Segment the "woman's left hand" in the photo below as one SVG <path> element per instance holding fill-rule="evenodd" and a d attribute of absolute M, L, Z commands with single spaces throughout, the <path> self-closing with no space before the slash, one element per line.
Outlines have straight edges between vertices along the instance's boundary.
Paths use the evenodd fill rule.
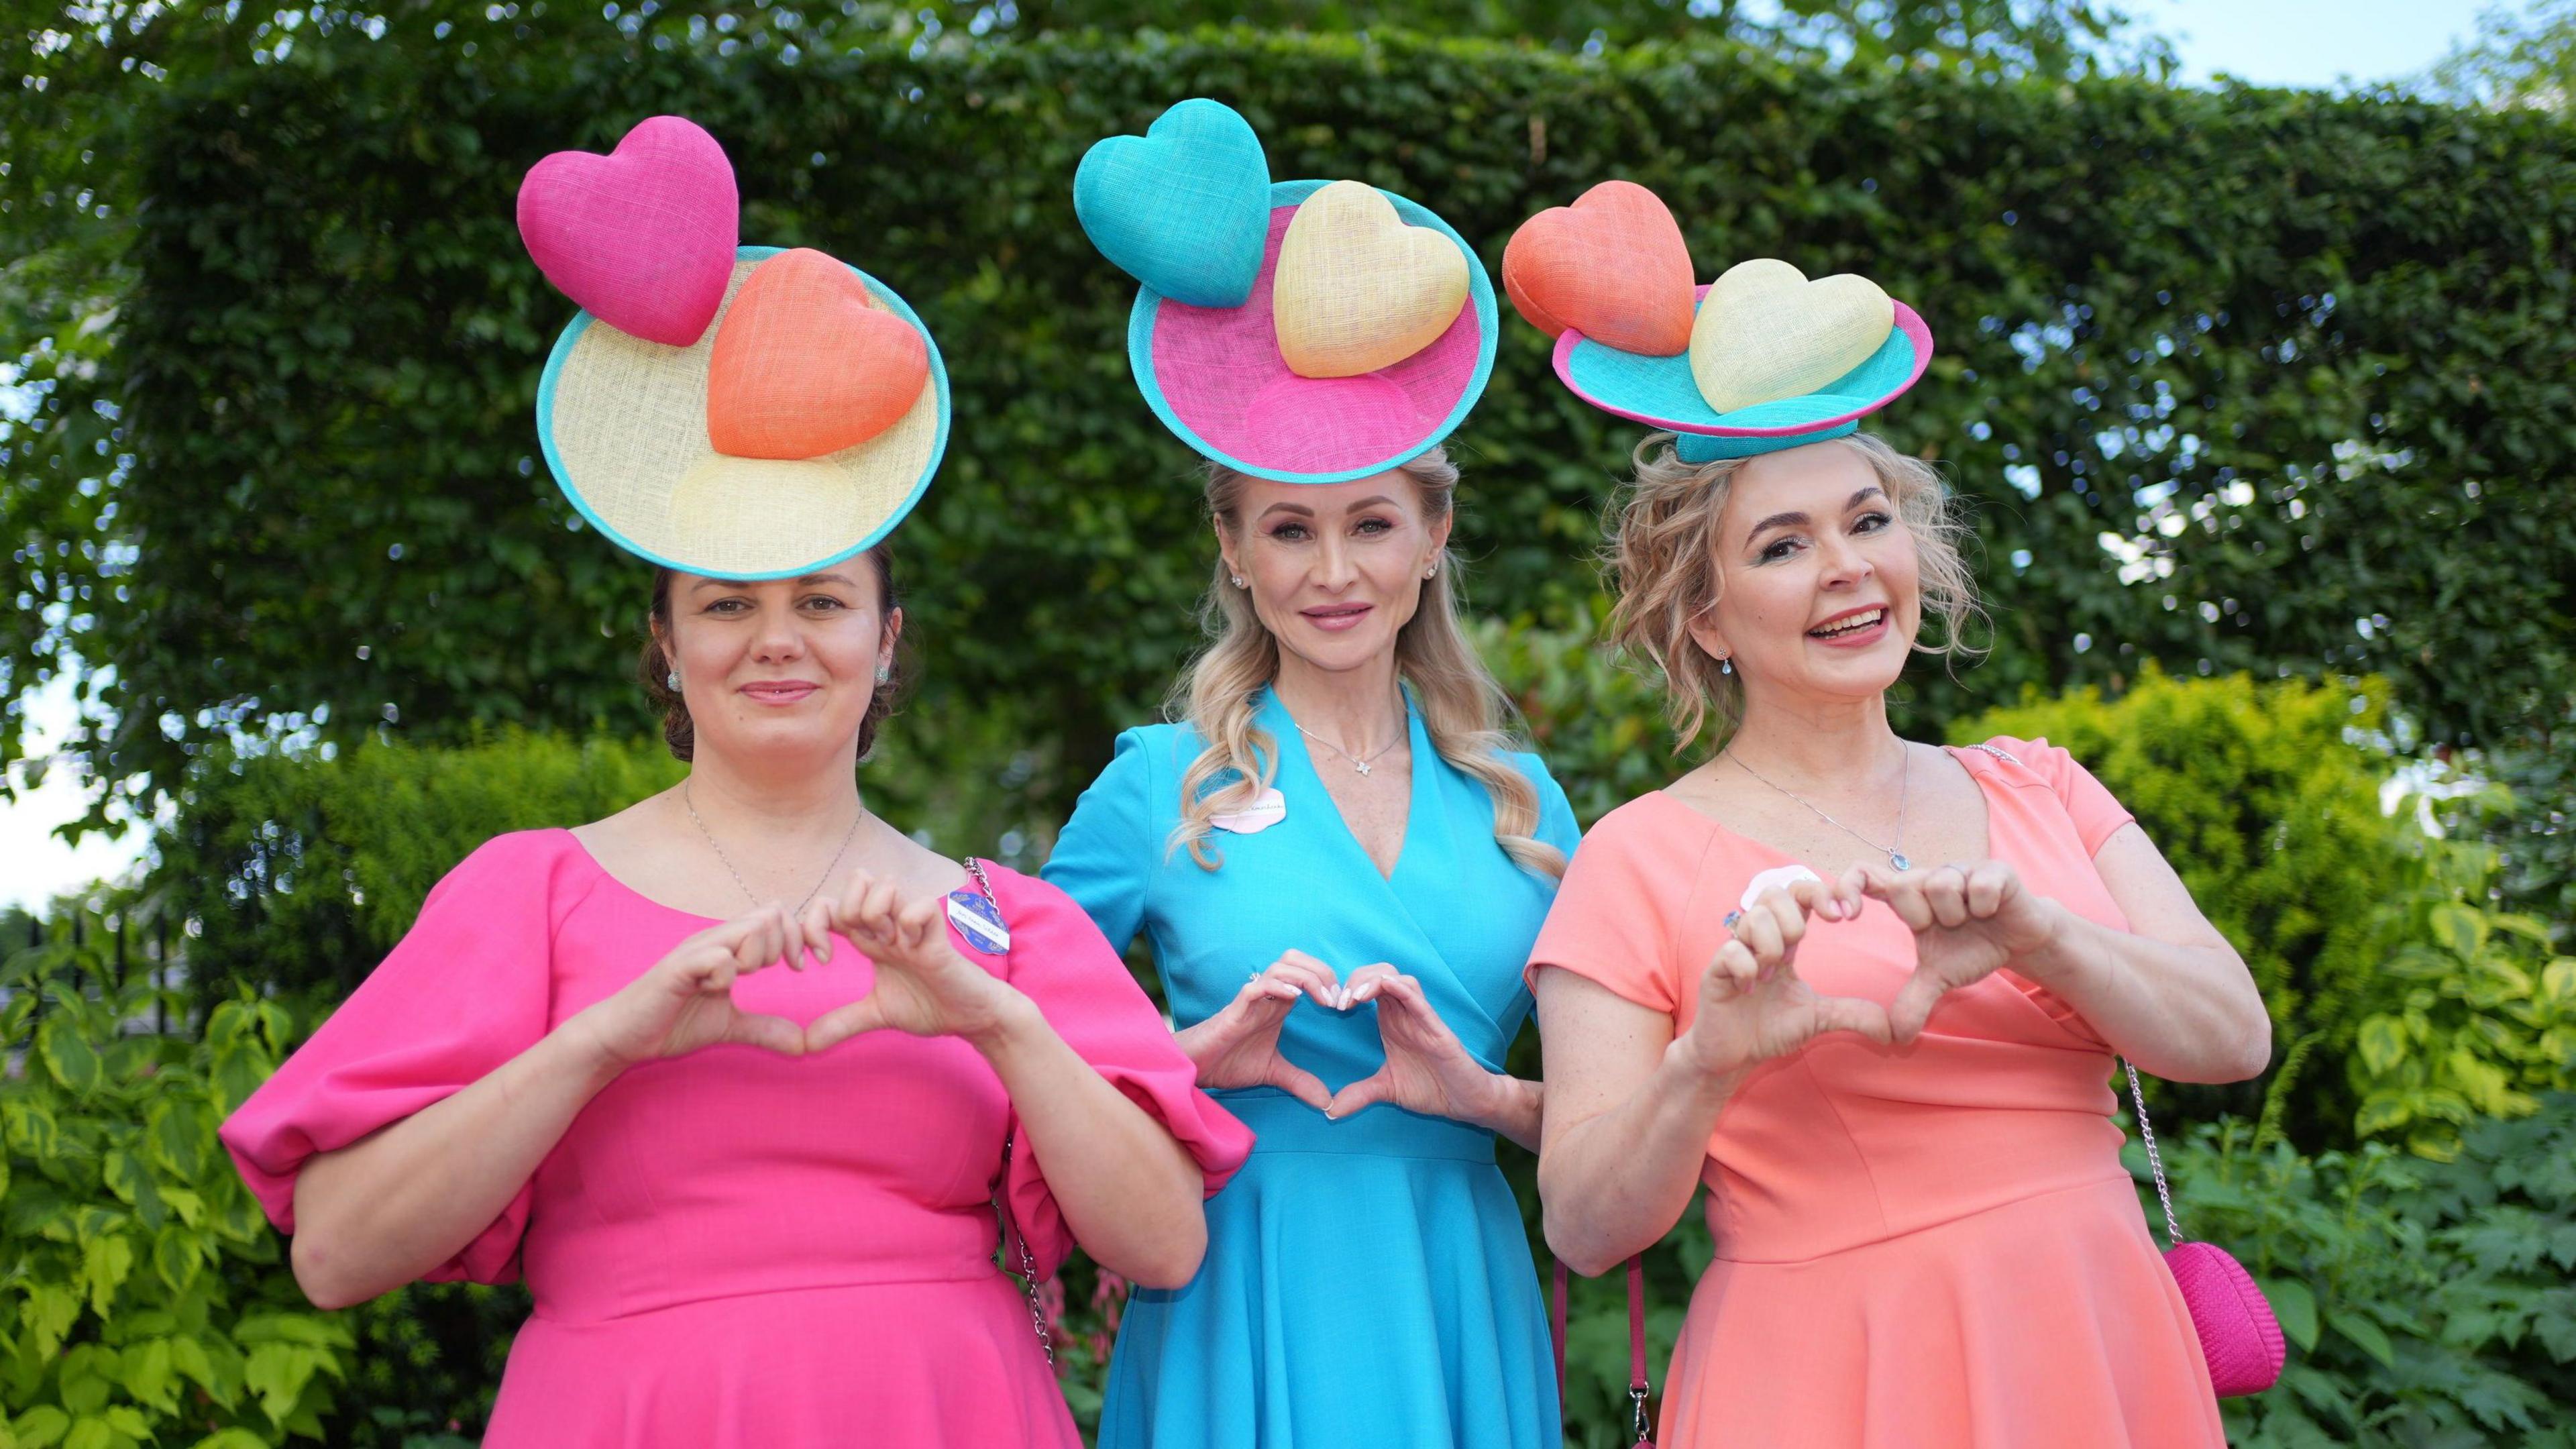
<path fill-rule="evenodd" d="M 2010 865 L 1992 860 L 1900 874 L 1871 864 L 1855 866 L 1842 877 L 1841 888 L 1885 902 L 1914 934 L 1918 956 L 1916 968 L 1887 1009 L 1894 1042 L 1901 1045 L 1920 1036 L 1936 1003 L 1948 992 L 1972 984 L 2013 962 L 2041 951 L 2057 938 L 2065 912 L 2054 900 L 2031 893 Z"/>
<path fill-rule="evenodd" d="M 944 898 L 934 897 L 903 904 L 892 881 L 855 870 L 837 898 L 811 904 L 800 921 L 805 943 L 819 960 L 830 959 L 829 934 L 836 930 L 874 962 L 875 982 L 868 995 L 823 1015 L 805 1028 L 806 1051 L 817 1052 L 861 1033 L 889 1027 L 914 1036 L 955 1035 L 974 1038 L 998 1026 L 1010 987 L 957 951 L 947 934 Z"/>
<path fill-rule="evenodd" d="M 1328 1118 L 1340 1119 L 1381 1101 L 1423 1114 L 1466 1121 L 1478 1121 L 1504 1079 L 1483 1067 L 1466 1050 L 1432 1006 L 1419 981 L 1383 962 L 1355 970 L 1343 987 L 1344 1005 L 1354 1007 L 1373 999 L 1379 1003 L 1377 1018 L 1385 1054 L 1384 1065 L 1375 1073 L 1336 1092 L 1326 1110 Z"/>

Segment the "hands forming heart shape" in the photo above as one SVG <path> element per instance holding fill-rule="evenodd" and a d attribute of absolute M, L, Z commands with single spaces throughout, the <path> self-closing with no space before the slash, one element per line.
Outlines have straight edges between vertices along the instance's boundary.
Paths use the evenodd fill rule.
<path fill-rule="evenodd" d="M 858 1034 L 888 1028 L 919 1036 L 972 1035 L 995 1024 L 1008 986 L 960 953 L 946 935 L 944 897 L 902 902 L 892 881 L 854 871 L 838 896 L 814 902 L 800 918 L 776 903 L 728 920 L 684 939 L 650 970 L 617 993 L 581 1013 L 606 1057 L 617 1067 L 680 1056 L 720 1042 L 749 1045 L 791 1056 L 820 1051 Z M 873 961 L 876 979 L 870 993 L 803 1026 L 779 1016 L 745 1012 L 734 1003 L 731 987 L 742 977 L 775 965 L 830 961 L 836 931 Z"/>
<path fill-rule="evenodd" d="M 1336 1120 L 1382 1101 L 1428 1115 L 1465 1119 L 1494 1076 L 1468 1053 L 1432 1006 L 1420 982 L 1384 962 L 1363 966 L 1342 982 L 1330 966 L 1303 952 L 1291 950 L 1247 981 L 1227 1007 L 1177 1035 L 1181 1046 L 1197 1065 L 1201 1087 L 1275 1086 Z M 1338 1012 L 1375 1000 L 1386 1060 L 1378 1072 L 1332 1093 L 1319 1078 L 1289 1062 L 1278 1050 L 1279 1030 L 1300 995 Z"/>
<path fill-rule="evenodd" d="M 1939 999 L 2049 945 L 2064 918 L 2064 907 L 2030 892 L 2010 865 L 1989 861 L 1905 874 L 1870 865 L 1855 866 L 1832 885 L 1812 878 L 1762 892 L 1742 913 L 1699 983 L 1698 1014 L 1681 1042 L 1702 1070 L 1714 1076 L 1731 1075 L 1792 1052 L 1827 1032 L 1851 1032 L 1883 1044 L 1906 1044 L 1919 1037 Z M 1865 898 L 1885 902 L 1914 935 L 1918 965 L 1891 1003 L 1820 995 L 1797 976 L 1794 959 L 1812 918 L 1832 923 L 1857 919 Z"/>

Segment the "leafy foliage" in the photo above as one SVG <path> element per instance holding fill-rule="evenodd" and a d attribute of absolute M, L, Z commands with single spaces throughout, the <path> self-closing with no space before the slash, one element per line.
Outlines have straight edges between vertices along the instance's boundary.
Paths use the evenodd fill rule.
<path fill-rule="evenodd" d="M 12 1057 L 24 1052 L 23 1069 L 0 1079 L 6 1157 L 0 1157 L 0 1283 L 0 1442 L 99 1449 L 191 1442 L 203 1449 L 255 1449 L 297 1436 L 317 1437 L 336 1382 L 349 1374 L 354 1339 L 347 1321 L 310 1310 L 295 1287 L 276 1238 L 214 1137 L 216 1124 L 272 1071 L 294 1031 L 279 1005 L 246 997 L 217 1004 L 198 1038 L 124 1030 L 172 1008 L 156 976 L 121 977 L 100 933 L 14 953 L 0 972 L 9 997 L 0 1021 Z"/>
<path fill-rule="evenodd" d="M 411 29 L 304 28 L 285 57 L 176 77 L 139 101 L 130 287 L 82 393 L 50 392 L 9 440 L 0 508 L 30 531 L 5 583 L 24 606 L 0 631 L 11 689 L 73 653 L 99 667 L 94 772 L 145 795 L 177 785 L 189 757 L 235 732 L 457 739 L 479 728 L 642 729 L 624 665 L 642 616 L 642 571 L 578 529 L 537 462 L 527 423 L 540 357 L 568 311 L 519 253 L 509 220 L 517 176 L 547 149 L 607 145 L 637 115 L 683 109 L 712 127 L 740 168 L 750 237 L 840 249 L 902 284 L 950 358 L 961 428 L 941 485 L 903 536 L 934 717 L 975 722 L 1028 761 L 984 829 L 1059 816 L 1120 727 L 1146 715 L 1186 649 L 1207 549 L 1184 453 L 1136 403 L 1116 348 L 1131 289 L 1079 236 L 1066 185 L 1081 148 L 1192 92 L 1224 96 L 1254 119 L 1281 175 L 1352 175 L 1432 201 L 1493 260 L 1520 219 L 1614 173 L 1655 185 L 1684 217 L 1704 272 L 1751 253 L 1869 273 L 1929 309 L 1943 346 L 1928 382 L 1884 421 L 1896 442 L 1946 460 L 1978 512 L 1999 647 L 1982 669 L 1921 681 L 1917 705 L 1934 725 L 2046 681 L 2123 685 L 2151 658 L 2182 672 L 2386 673 L 2434 740 L 2510 741 L 2540 728 L 2568 672 L 2576 521 L 2547 491 L 2568 468 L 2576 384 L 2556 362 L 2575 282 L 2560 262 L 2576 211 L 2576 131 L 2553 116 L 2278 93 L 2173 91 L 2135 80 L 1980 80 L 1943 67 L 1828 69 L 1719 40 L 1568 55 L 1469 41 L 1219 32 L 918 47 L 787 44 L 782 13 L 747 40 L 689 18 L 628 29 L 564 17 L 489 23 L 468 46 Z M 1582 407 L 1547 378 L 1543 338 L 1510 323 L 1489 397 L 1460 435 L 1481 607 L 1565 626 L 1590 608 L 1598 500 L 1634 430 Z"/>
<path fill-rule="evenodd" d="M 2386 946 L 2374 1011 L 2361 1019 L 2343 1066 L 2360 1103 L 2354 1129 L 2363 1136 L 2396 1135 L 2419 1154 L 2446 1158 L 2456 1151 L 2460 1131 L 2478 1119 L 2520 1117 L 2535 1109 L 2539 1092 L 2576 1090 L 2576 958 L 2555 953 L 2546 922 L 2490 905 L 2498 870 L 2495 852 L 2482 844 L 2424 840 L 2419 878 L 2413 889 L 2397 891 L 2377 923 Z"/>
<path fill-rule="evenodd" d="M 2517 1444 L 2537 1449 L 2576 1442 L 2576 1098 L 2563 1092 L 2543 1098 L 2534 1117 L 2471 1126 L 2457 1160 L 2437 1165 L 2378 1144 L 2306 1158 L 2236 1121 L 2207 1124 L 2166 1154 L 2185 1231 L 2227 1247 L 2256 1276 L 2293 1346 L 2281 1385 L 2259 1398 L 2226 1401 L 2229 1442 L 2252 1449 Z M 2144 1179 L 2144 1154 L 2133 1146 L 2130 1165 Z"/>

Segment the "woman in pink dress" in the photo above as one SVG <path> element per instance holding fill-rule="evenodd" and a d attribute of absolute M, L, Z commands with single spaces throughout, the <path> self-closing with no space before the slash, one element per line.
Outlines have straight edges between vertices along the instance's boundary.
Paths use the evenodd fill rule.
<path fill-rule="evenodd" d="M 1734 337 L 1704 315 L 1688 356 L 1590 357 L 1588 334 L 1559 343 L 1559 368 L 1578 389 L 1669 425 L 1646 438 L 1616 524 L 1617 639 L 1661 670 L 1685 742 L 1713 723 L 1725 739 L 1715 758 L 1601 819 L 1582 843 L 1530 958 L 1549 1082 L 1540 1176 L 1549 1243 L 1576 1271 L 1599 1273 L 1660 1239 L 1701 1195 L 1714 1242 L 1670 1366 L 1659 1441 L 1669 1449 L 2057 1449 L 2074 1445 L 2218 1449 L 2221 1421 L 2189 1312 L 2150 1240 L 2112 1123 L 2115 1053 L 2177 1081 L 2235 1081 L 2267 1064 L 2269 1021 L 2247 969 L 2127 812 L 2065 751 L 2018 739 L 1953 750 L 1899 738 L 1885 700 L 1912 651 L 1946 652 L 1975 604 L 1938 475 L 1853 426 L 1919 376 L 1931 339 L 1916 316 L 1856 276 L 1813 285 L 1774 261 L 1721 277 L 1706 303 L 1768 312 Z M 1588 298 L 1540 296 L 1535 307 L 1574 328 Z"/>
<path fill-rule="evenodd" d="M 536 1308 L 513 1345 L 486 1442 L 495 1446 L 1076 1446 L 1027 1293 L 994 1263 L 997 1246 L 1035 1282 L 1079 1242 L 1108 1269 L 1157 1287 L 1189 1281 L 1206 1241 L 1200 1202 L 1247 1156 L 1251 1135 L 1193 1087 L 1194 1068 L 1086 914 L 1052 886 L 1003 868 L 937 856 L 865 808 L 855 774 L 888 710 L 903 619 L 883 538 L 927 482 L 945 436 L 948 391 L 926 331 L 888 288 L 816 252 L 731 251 L 694 347 L 638 342 L 625 328 L 668 327 L 598 295 L 559 345 L 540 399 L 540 431 L 560 485 L 609 537 L 656 562 L 644 672 L 687 773 L 680 785 L 588 826 L 501 835 L 440 882 L 397 949 L 222 1129 L 241 1172 L 291 1246 L 296 1278 L 319 1306 L 352 1305 L 415 1279 L 528 1280 Z M 744 453 L 705 380 L 761 287 L 814 287 L 890 313 L 920 337 L 919 368 L 880 350 L 883 425 L 826 431 L 805 456 Z M 646 214 L 671 216 L 697 195 L 669 168 L 715 146 L 686 122 L 657 117 L 627 141 L 665 167 L 606 183 L 641 189 Z M 712 481 L 727 507 L 693 518 L 688 491 Z"/>

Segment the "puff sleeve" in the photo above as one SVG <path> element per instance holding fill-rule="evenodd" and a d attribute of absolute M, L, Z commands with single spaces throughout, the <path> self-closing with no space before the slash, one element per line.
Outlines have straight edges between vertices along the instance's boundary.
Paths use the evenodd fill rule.
<path fill-rule="evenodd" d="M 538 1041 L 549 1029 L 552 939 L 559 889 L 577 889 L 564 870 L 569 839 L 560 831 L 498 836 L 478 849 L 433 887 L 411 929 L 360 986 L 221 1127 L 220 1137 L 250 1190 L 279 1231 L 294 1232 L 294 1183 L 306 1162 L 432 1105 L 484 1076 Z M 533 1190 L 524 1184 L 497 1220 L 426 1278 L 497 1283 L 513 1280 Z"/>
<path fill-rule="evenodd" d="M 1178 1046 L 1164 1020 L 1082 906 L 1053 884 L 1003 869 L 993 869 L 994 889 L 1012 935 L 1006 978 L 1034 1002 L 1056 1033 L 1099 1073 L 1164 1126 L 1199 1165 L 1207 1195 L 1222 1187 L 1250 1154 L 1254 1134 L 1195 1085 L 1196 1067 Z M 1041 1276 L 1053 1272 L 1075 1244 L 1015 1113 L 1005 1194 L 1012 1221 L 1029 1245 Z"/>

